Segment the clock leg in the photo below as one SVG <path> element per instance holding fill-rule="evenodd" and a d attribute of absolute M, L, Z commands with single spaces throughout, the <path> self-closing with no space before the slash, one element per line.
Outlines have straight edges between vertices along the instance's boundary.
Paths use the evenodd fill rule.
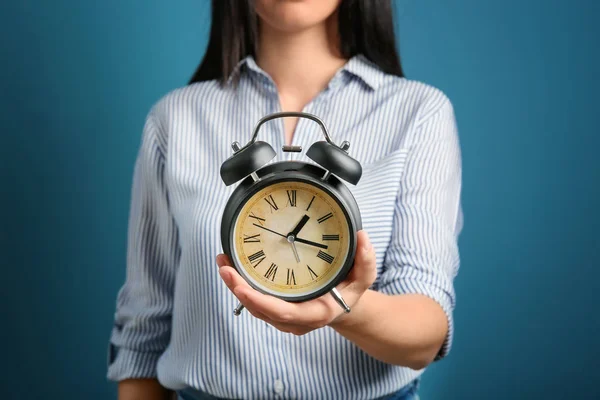
<path fill-rule="evenodd" d="M 349 313 L 351 310 L 342 297 L 338 290 L 334 287 L 330 292 L 336 301 L 343 309 L 345 313 Z"/>
<path fill-rule="evenodd" d="M 244 306 L 240 303 L 239 302 L 236 308 L 235 308 L 233 312 L 235 316 L 239 316 L 244 308 Z"/>

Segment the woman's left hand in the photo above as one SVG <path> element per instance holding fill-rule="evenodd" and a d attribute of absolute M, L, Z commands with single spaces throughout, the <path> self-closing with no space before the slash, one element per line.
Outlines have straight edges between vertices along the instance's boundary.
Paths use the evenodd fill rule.
<path fill-rule="evenodd" d="M 298 303 L 287 302 L 272 296 L 263 294 L 254 289 L 231 267 L 231 263 L 226 255 L 221 254 L 217 256 L 220 276 L 228 287 L 248 311 L 254 316 L 268 323 L 283 332 L 303 335 L 311 331 L 351 317 L 352 313 L 346 314 L 339 305 L 329 293 L 312 300 Z M 351 308 L 358 302 L 362 295 L 373 283 L 376 277 L 376 263 L 374 250 L 365 231 L 358 231 L 357 248 L 353 267 L 345 280 L 336 287 L 346 302 Z"/>

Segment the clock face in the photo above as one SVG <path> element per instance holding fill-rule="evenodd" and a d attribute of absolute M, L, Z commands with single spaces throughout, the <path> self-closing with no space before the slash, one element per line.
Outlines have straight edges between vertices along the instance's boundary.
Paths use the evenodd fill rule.
<path fill-rule="evenodd" d="M 273 184 L 262 189 L 249 198 L 234 221 L 233 244 L 233 254 L 240 273 L 257 287 L 268 293 L 288 298 L 301 297 L 311 294 L 327 285 L 339 274 L 346 262 L 352 236 L 346 215 L 336 200 L 326 192 L 314 185 L 305 182 L 287 181 Z"/>

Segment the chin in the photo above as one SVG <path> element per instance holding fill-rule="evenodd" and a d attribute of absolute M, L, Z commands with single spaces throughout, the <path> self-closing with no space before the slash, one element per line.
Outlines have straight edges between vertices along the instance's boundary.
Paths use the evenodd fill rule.
<path fill-rule="evenodd" d="M 305 30 L 324 23 L 337 9 L 341 0 L 256 0 L 256 11 L 262 22 L 279 31 L 289 33 L 293 33 Z"/>

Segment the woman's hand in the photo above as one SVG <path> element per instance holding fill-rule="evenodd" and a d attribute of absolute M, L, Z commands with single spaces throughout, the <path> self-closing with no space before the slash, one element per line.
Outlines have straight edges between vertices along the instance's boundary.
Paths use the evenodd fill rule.
<path fill-rule="evenodd" d="M 340 306 L 329 293 L 315 299 L 298 303 L 290 303 L 269 295 L 263 294 L 250 287 L 231 265 L 227 255 L 221 254 L 216 257 L 220 275 L 227 286 L 250 313 L 254 316 L 268 323 L 283 332 L 303 335 L 311 331 L 343 320 L 353 313 L 345 314 Z M 359 231 L 354 265 L 346 279 L 336 287 L 345 301 L 351 308 L 357 303 L 363 294 L 372 284 L 376 277 L 376 263 L 374 250 L 365 231 Z"/>

